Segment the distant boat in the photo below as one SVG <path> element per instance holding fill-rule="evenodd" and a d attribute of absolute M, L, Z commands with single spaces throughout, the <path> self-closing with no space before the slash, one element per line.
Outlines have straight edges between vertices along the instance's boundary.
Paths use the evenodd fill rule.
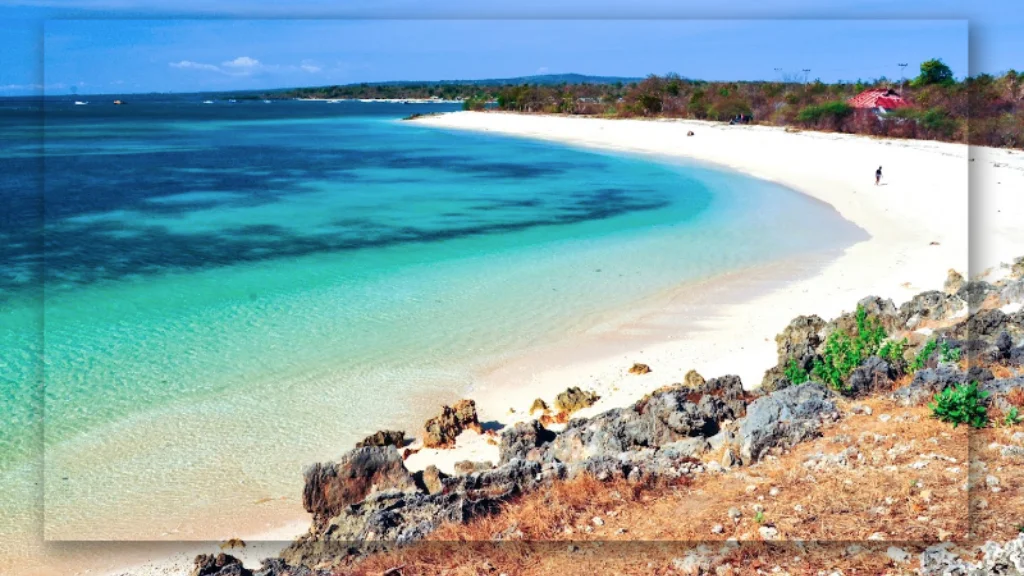
<path fill-rule="evenodd" d="M 89 103 L 86 101 L 76 101 L 75 100 L 74 105 L 86 105 Z"/>
<path fill-rule="evenodd" d="M 201 103 L 205 104 L 211 104 L 215 103 L 211 100 L 206 100 Z"/>
<path fill-rule="evenodd" d="M 270 102 L 272 101 L 268 99 L 264 99 L 263 102 L 263 103 L 268 104 L 272 103 Z"/>
<path fill-rule="evenodd" d="M 124 103 L 120 100 L 116 100 L 112 103 L 114 103 L 114 105 L 121 105 Z"/>
<path fill-rule="evenodd" d="M 237 101 L 234 99 L 229 99 L 228 102 L 230 103 L 234 103 Z"/>

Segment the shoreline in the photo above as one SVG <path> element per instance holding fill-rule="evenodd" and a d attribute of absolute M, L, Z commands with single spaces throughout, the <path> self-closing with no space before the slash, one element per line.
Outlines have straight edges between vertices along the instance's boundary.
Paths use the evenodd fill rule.
<path fill-rule="evenodd" d="M 940 287 L 951 269 L 994 280 L 1005 272 L 999 267 L 1024 250 L 1024 231 L 1013 231 L 1014 214 L 1024 214 L 1024 201 L 1008 197 L 1011 187 L 978 189 L 969 203 L 967 182 L 981 170 L 1008 168 L 992 157 L 1013 157 L 1010 151 L 927 141 L 880 140 L 862 136 L 809 132 L 790 133 L 781 128 L 757 126 L 728 126 L 712 122 L 605 119 L 485 112 L 454 112 L 411 120 L 424 126 L 544 140 L 570 146 L 634 154 L 662 160 L 683 159 L 734 170 L 787 187 L 836 209 L 841 216 L 867 232 L 870 238 L 849 247 L 798 278 L 781 275 L 738 298 L 706 303 L 697 322 L 690 316 L 677 319 L 694 324 L 684 329 L 670 320 L 652 333 L 658 335 L 637 348 L 635 337 L 626 336 L 602 341 L 601 335 L 581 335 L 587 344 L 568 342 L 548 350 L 533 349 L 488 369 L 466 397 L 476 400 L 481 422 L 496 421 L 505 426 L 533 418 L 528 411 L 535 397 L 550 404 L 556 394 L 574 386 L 597 392 L 602 398 L 573 417 L 586 417 L 629 404 L 658 387 L 681 381 L 687 370 L 694 369 L 707 378 L 737 373 L 747 389 L 759 387 L 765 370 L 776 364 L 775 336 L 796 316 L 814 314 L 829 319 L 851 309 L 868 294 L 891 299 L 898 305 L 920 292 Z M 405 461 L 411 471 L 433 464 L 449 473 L 459 460 L 496 460 L 498 451 L 485 437 L 467 431 L 452 450 L 421 450 Z M 877 156 L 895 156 L 911 169 L 900 172 L 900 179 L 875 187 L 872 176 Z M 996 231 L 984 251 L 972 250 L 969 268 L 967 208 L 980 204 L 989 210 L 971 216 L 971 224 Z M 630 333 L 664 314 L 682 316 L 669 308 L 650 310 L 638 320 L 618 327 Z M 627 372 L 635 361 L 650 365 L 652 372 L 641 377 Z M 1014 167 L 1024 179 L 1024 158 L 1017 158 Z M 812 159 L 792 163 L 793 150 Z M 852 165 L 860 163 L 864 177 L 858 178 Z"/>
<path fill-rule="evenodd" d="M 577 348 L 567 362 L 560 355 L 538 361 L 535 349 L 488 369 L 467 396 L 476 400 L 482 421 L 496 420 L 505 425 L 528 418 L 529 403 L 538 395 L 548 401 L 571 385 L 593 390 L 596 382 L 610 391 L 597 404 L 575 415 L 588 416 L 628 402 L 625 398 L 643 394 L 667 382 L 664 378 L 680 381 L 684 372 L 692 367 L 708 378 L 738 372 L 747 388 L 760 386 L 760 373 L 775 361 L 774 337 L 795 315 L 815 313 L 829 318 L 851 308 L 859 298 L 872 294 L 891 298 L 898 304 L 919 291 L 940 286 L 949 267 L 966 272 L 967 222 L 950 232 L 943 227 L 955 222 L 956 205 L 927 212 L 938 219 L 934 227 L 923 225 L 920 217 L 901 230 L 900 211 L 888 216 L 876 206 L 859 208 L 808 192 L 827 178 L 799 184 L 799 175 L 776 173 L 757 165 L 747 169 L 712 159 L 713 154 L 687 155 L 673 148 L 668 152 L 654 150 L 662 141 L 653 138 L 646 146 L 628 138 L 621 149 L 614 146 L 614 140 L 623 134 L 594 135 L 590 125 L 586 134 L 565 130 L 564 122 L 621 123 L 632 131 L 637 125 L 673 128 L 667 135 L 683 135 L 690 127 L 697 132 L 695 143 L 706 130 L 740 131 L 711 123 L 584 119 L 557 117 L 527 117 L 531 122 L 520 122 L 520 116 L 494 113 L 453 113 L 414 120 L 438 128 L 482 131 L 554 141 L 558 143 L 662 157 L 679 157 L 711 163 L 779 183 L 835 207 L 841 215 L 869 232 L 870 238 L 825 261 L 806 277 L 795 281 L 779 280 L 779 285 L 737 303 L 720 303 L 708 307 L 700 325 L 681 338 L 670 339 L 636 350 L 625 350 L 610 356 L 591 356 Z M 477 460 L 488 454 L 486 438 L 468 431 L 454 450 L 420 452 L 407 460 L 409 470 L 466 459 Z M 938 152 L 958 159 L 955 148 L 962 149 L 963 173 L 946 168 L 927 179 L 941 190 L 935 204 L 955 203 L 957 190 L 967 205 L 967 146 L 940 144 Z M 160 561 L 147 561 L 107 573 L 170 574 L 187 573 L 191 563 L 173 568 Z M 655 372 L 642 378 L 625 374 L 633 360 L 649 363 Z M 994 262 L 1022 251 L 1015 237 L 1014 246 L 985 256 Z M 516 391 L 515 400 L 509 401 L 508 388 L 513 380 L 520 383 L 524 374 L 529 374 L 529 386 Z M 763 130 L 812 139 L 834 136 L 820 133 L 801 135 L 759 127 L 743 127 L 739 130 Z M 613 389 L 633 379 L 643 383 L 617 394 Z M 929 156 L 938 150 L 916 148 L 917 140 L 906 147 Z M 882 147 L 892 143 L 849 136 L 856 144 L 861 139 Z M 917 192 L 902 200 L 902 205 L 923 199 Z M 872 184 L 849 184 L 855 195 Z M 652 309 L 645 312 L 648 322 L 664 310 Z M 941 238 L 938 246 L 929 246 L 932 237 Z M 197 550 L 201 543 L 179 543 Z M 997 225 L 1012 227 L 1012 218 Z M 516 125 L 504 121 L 511 115 Z M 1019 208 L 1003 211 L 1020 214 Z M 616 341 L 602 343 L 615 348 Z M 510 406 L 518 411 L 509 416 Z M 911 268 L 900 274 L 906 264 Z"/>

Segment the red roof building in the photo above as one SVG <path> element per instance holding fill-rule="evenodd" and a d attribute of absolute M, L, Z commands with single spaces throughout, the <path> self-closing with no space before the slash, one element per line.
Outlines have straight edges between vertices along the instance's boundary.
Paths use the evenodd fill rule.
<path fill-rule="evenodd" d="M 887 110 L 902 108 L 910 106 L 896 91 L 888 88 L 882 88 L 880 89 L 868 89 L 849 99 L 848 102 L 852 107 L 859 109 L 872 109 L 881 108 Z"/>

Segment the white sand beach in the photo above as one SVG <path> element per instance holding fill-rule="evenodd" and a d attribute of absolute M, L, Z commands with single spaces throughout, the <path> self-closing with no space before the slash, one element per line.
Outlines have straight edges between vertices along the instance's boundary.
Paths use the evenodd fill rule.
<path fill-rule="evenodd" d="M 481 420 L 507 423 L 531 418 L 527 411 L 535 397 L 550 402 L 570 385 L 596 391 L 602 400 L 576 415 L 587 416 L 631 403 L 653 389 L 680 381 L 691 368 L 708 378 L 737 373 L 749 389 L 760 385 L 765 370 L 776 364 L 775 336 L 798 314 L 816 314 L 827 319 L 854 308 L 858 300 L 871 294 L 891 299 L 898 305 L 923 290 L 940 289 L 950 269 L 994 279 L 1005 272 L 1005 265 L 1024 252 L 1024 152 L 937 142 L 885 139 L 815 132 L 791 132 L 782 128 L 671 120 L 630 120 L 480 112 L 460 112 L 414 119 L 420 125 L 549 140 L 569 145 L 707 162 L 781 184 L 832 205 L 842 216 L 864 229 L 871 238 L 850 248 L 822 268 L 793 263 L 685 287 L 664 299 L 662 308 L 639 311 L 628 323 L 598 331 L 559 347 L 537 351 L 495 367 L 469 395 L 477 401 Z M 497 460 L 497 446 L 468 431 L 456 450 L 419 452 L 407 461 L 413 470 L 435 462 L 443 472 L 460 460 Z M 626 372 L 634 362 L 647 363 L 653 372 L 639 377 Z M 883 167 L 882 185 L 874 185 L 874 171 Z"/>
<path fill-rule="evenodd" d="M 922 290 L 941 288 L 950 268 L 967 273 L 970 252 L 970 274 L 996 277 L 1005 270 L 1001 265 L 1024 253 L 1024 153 L 937 142 L 885 140 L 838 134 L 795 132 L 773 127 L 735 126 L 695 121 L 625 120 L 460 112 L 413 120 L 420 125 L 452 130 L 469 130 L 552 141 L 568 145 L 707 162 L 785 185 L 828 204 L 871 236 L 827 262 L 787 262 L 681 287 L 632 315 L 626 323 L 603 324 L 576 341 L 513 358 L 482 373 L 468 396 L 476 400 L 481 421 L 505 424 L 529 418 L 528 408 L 537 396 L 551 403 L 555 395 L 573 385 L 598 392 L 602 400 L 577 415 L 585 416 L 629 403 L 655 388 L 677 382 L 692 368 L 708 378 L 738 373 L 747 387 L 759 386 L 764 371 L 776 362 L 775 335 L 795 316 L 814 313 L 828 319 L 851 309 L 863 296 L 876 295 L 901 303 Z M 127 557 L 78 562 L 79 573 L 188 574 L 194 546 L 184 547 L 171 559 L 163 546 L 153 546 L 150 562 L 137 551 Z M 497 461 L 497 444 L 491 436 L 465 432 L 454 450 L 421 450 L 406 461 L 413 471 L 434 464 L 449 473 L 457 460 Z M 626 373 L 634 361 L 651 365 L 652 373 L 640 376 Z M 883 166 L 882 186 L 874 186 L 874 170 Z M 255 555 L 247 554 L 247 565 L 258 566 Z M 295 534 L 293 525 L 278 535 Z"/>

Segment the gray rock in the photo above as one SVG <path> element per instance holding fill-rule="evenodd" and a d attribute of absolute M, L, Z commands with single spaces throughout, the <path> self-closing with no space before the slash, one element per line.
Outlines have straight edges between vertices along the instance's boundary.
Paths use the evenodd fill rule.
<path fill-rule="evenodd" d="M 543 453 L 538 449 L 552 441 L 556 435 L 545 429 L 539 421 L 533 420 L 528 422 L 520 422 L 505 430 L 501 436 L 499 465 L 503 465 L 515 458 L 540 461 Z"/>
<path fill-rule="evenodd" d="M 948 387 L 967 382 L 967 375 L 952 365 L 941 365 L 934 369 L 930 368 L 919 370 L 910 384 L 893 392 L 893 399 L 904 406 L 917 406 L 932 400 L 935 395 Z"/>
<path fill-rule="evenodd" d="M 462 476 L 474 473 L 475 472 L 492 469 L 494 466 L 492 462 L 476 462 L 468 460 L 462 460 L 454 464 L 454 472 L 456 476 Z"/>
<path fill-rule="evenodd" d="M 967 288 L 966 286 L 955 296 L 951 296 L 939 291 L 929 291 L 918 294 L 909 301 L 900 306 L 897 316 L 899 329 L 915 329 L 923 321 L 940 321 L 950 318 L 964 306 L 962 296 Z"/>
<path fill-rule="evenodd" d="M 416 491 L 415 482 L 394 446 L 357 448 L 347 453 L 336 463 L 318 463 L 306 469 L 303 502 L 304 508 L 314 516 L 314 522 L 323 521 L 337 514 L 347 506 L 361 501 L 373 492 L 395 489 L 405 491 Z"/>
<path fill-rule="evenodd" d="M 889 362 L 877 356 L 871 356 L 853 371 L 849 378 L 849 388 L 845 393 L 857 397 L 873 394 L 878 391 L 891 389 L 892 384 L 899 374 L 898 370 Z"/>
<path fill-rule="evenodd" d="M 740 451 L 743 461 L 748 464 L 758 461 L 771 449 L 788 447 L 819 435 L 822 419 L 837 417 L 837 410 L 833 399 L 834 395 L 820 383 L 807 383 L 782 390 L 756 400 L 748 406 L 747 415 L 739 430 Z"/>
<path fill-rule="evenodd" d="M 191 576 L 252 576 L 252 572 L 243 566 L 242 562 L 238 559 L 230 555 L 222 553 L 215 555 L 200 554 L 194 560 Z"/>

